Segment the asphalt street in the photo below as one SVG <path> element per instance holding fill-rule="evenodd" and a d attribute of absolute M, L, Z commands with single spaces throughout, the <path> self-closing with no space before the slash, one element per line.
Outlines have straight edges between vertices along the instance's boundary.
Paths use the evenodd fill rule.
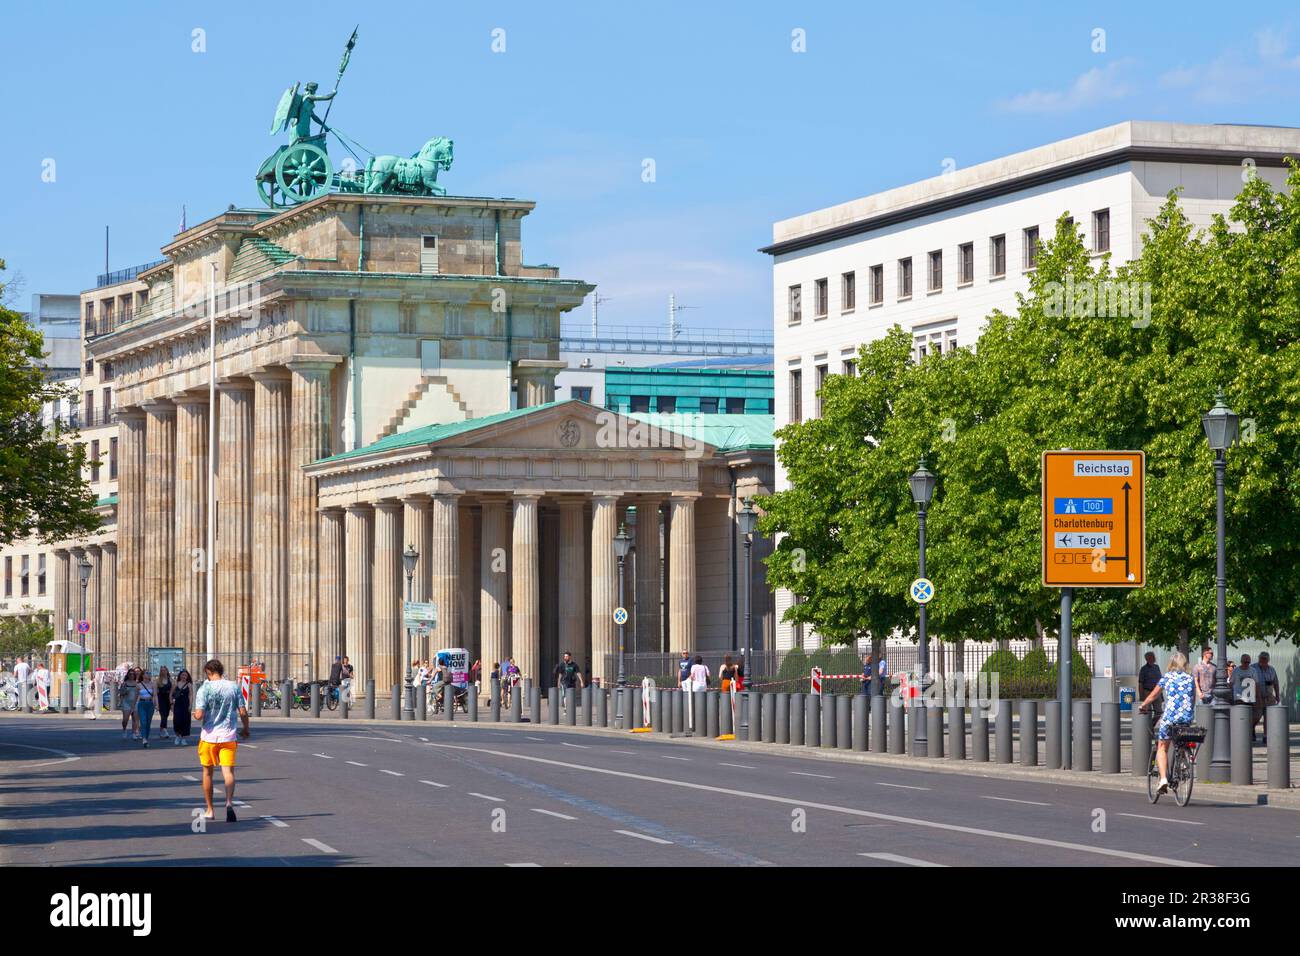
<path fill-rule="evenodd" d="M 739 751 L 725 746 L 690 746 L 637 734 L 611 735 L 468 723 L 385 726 L 313 722 L 255 722 L 252 740 L 239 748 L 236 824 L 225 824 L 218 792 L 218 819 L 200 827 L 193 812 L 202 807 L 196 749 L 156 739 L 150 750 L 122 739 L 117 721 L 6 715 L 0 719 L 0 865 L 254 865 L 575 866 L 857 865 L 862 866 L 1073 866 L 1300 865 L 1300 812 L 1213 801 L 1213 794 L 1198 788 L 1189 807 L 1179 808 L 1167 797 L 1153 807 L 1142 794 Z"/>

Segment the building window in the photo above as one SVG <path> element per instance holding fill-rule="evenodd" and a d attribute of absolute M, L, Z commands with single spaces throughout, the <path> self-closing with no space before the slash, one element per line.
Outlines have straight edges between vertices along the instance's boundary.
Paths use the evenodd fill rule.
<path fill-rule="evenodd" d="M 421 237 L 420 264 L 420 274 L 437 274 L 439 270 L 439 265 L 437 241 L 437 236 L 425 235 Z"/>
<path fill-rule="evenodd" d="M 96 424 L 94 412 L 95 404 L 93 391 L 86 391 L 84 394 L 84 427 L 92 427 Z"/>
<path fill-rule="evenodd" d="M 118 476 L 118 438 L 114 436 L 109 439 L 109 480 L 112 481 L 116 480 Z"/>
<path fill-rule="evenodd" d="M 1004 277 L 1006 270 L 1006 235 L 999 235 L 990 238 L 990 256 L 989 269 L 990 277 Z"/>
<path fill-rule="evenodd" d="M 909 257 L 898 260 L 898 291 L 897 296 L 899 300 L 908 299 L 912 296 L 912 259 Z"/>
<path fill-rule="evenodd" d="M 111 362 L 101 362 L 99 375 L 100 381 L 111 381 L 113 378 L 113 367 Z"/>
<path fill-rule="evenodd" d="M 703 414 L 717 414 L 719 404 L 717 397 L 710 397 L 702 396 L 699 401 L 699 411 Z"/>
<path fill-rule="evenodd" d="M 1093 212 L 1093 252 L 1098 253 L 1104 253 L 1110 251 L 1110 218 L 1109 209 L 1104 209 Z"/>
<path fill-rule="evenodd" d="M 649 405 L 650 403 L 649 396 L 637 396 L 635 395 L 630 397 L 630 412 L 635 413 L 645 413 L 649 412 Z"/>
<path fill-rule="evenodd" d="M 788 323 L 792 325 L 800 323 L 802 318 L 801 285 L 791 285 L 788 291 Z"/>
<path fill-rule="evenodd" d="M 660 413 L 674 413 L 676 410 L 676 396 L 670 395 L 660 395 L 656 397 L 656 411 Z"/>
<path fill-rule="evenodd" d="M 928 258 L 928 292 L 937 292 L 942 290 L 943 278 L 943 255 L 941 250 L 936 250 L 929 253 Z"/>
<path fill-rule="evenodd" d="M 98 439 L 91 440 L 90 460 L 91 458 L 91 474 L 90 481 L 97 483 L 100 479 L 100 468 L 99 455 L 100 443 Z"/>
<path fill-rule="evenodd" d="M 842 374 L 848 377 L 856 377 L 856 360 L 852 359 L 845 359 L 842 363 Z"/>
<path fill-rule="evenodd" d="M 847 272 L 842 274 L 842 311 L 846 312 L 855 310 L 856 291 L 855 284 L 855 272 Z"/>
<path fill-rule="evenodd" d="M 882 305 L 884 295 L 883 264 L 870 267 L 870 304 L 874 306 Z"/>
<path fill-rule="evenodd" d="M 94 370 L 94 362 L 93 358 L 87 358 L 85 362 L 85 374 L 89 376 L 93 374 Z"/>
<path fill-rule="evenodd" d="M 767 401 L 767 414 L 771 415 L 775 415 L 775 399 L 770 397 Z"/>
<path fill-rule="evenodd" d="M 828 365 L 823 364 L 815 366 L 815 374 L 816 392 L 815 401 L 816 417 L 821 419 L 823 411 L 823 405 L 822 390 L 825 384 L 828 374 Z"/>
<path fill-rule="evenodd" d="M 914 341 L 914 356 L 918 362 L 930 354 L 939 355 L 953 351 L 957 346 L 957 332 L 956 319 L 950 319 L 938 324 L 913 329 Z"/>
<path fill-rule="evenodd" d="M 29 596 L 29 583 L 30 559 L 28 555 L 21 555 L 20 596 L 25 597 Z"/>
<path fill-rule="evenodd" d="M 1023 270 L 1028 271 L 1036 268 L 1038 252 L 1039 236 L 1039 230 L 1037 226 L 1023 229 Z"/>
<path fill-rule="evenodd" d="M 38 557 L 38 596 L 44 596 L 46 593 L 46 555 L 43 551 Z"/>
<path fill-rule="evenodd" d="M 84 333 L 85 337 L 90 337 L 96 335 L 96 329 L 94 319 L 94 302 L 87 302 L 85 308 L 85 316 Z"/>
<path fill-rule="evenodd" d="M 746 410 L 746 403 L 744 397 L 726 397 L 725 410 L 727 414 L 745 414 Z"/>
<path fill-rule="evenodd" d="M 789 403 L 790 422 L 802 422 L 802 374 L 800 369 L 794 369 L 789 372 L 789 386 L 790 390 Z"/>
<path fill-rule="evenodd" d="M 591 402 L 592 392 L 592 387 L 583 387 L 575 386 L 571 388 L 571 394 L 573 399 L 589 403 Z"/>
<path fill-rule="evenodd" d="M 12 556 L 5 556 L 5 575 L 4 594 L 7 599 L 13 597 L 13 560 Z"/>
<path fill-rule="evenodd" d="M 968 285 L 974 282 L 974 258 L 973 243 L 966 243 L 958 247 L 958 285 Z"/>
<path fill-rule="evenodd" d="M 815 281 L 815 305 L 816 309 L 815 316 L 818 318 L 824 318 L 828 313 L 829 306 L 828 279 L 822 278 Z"/>

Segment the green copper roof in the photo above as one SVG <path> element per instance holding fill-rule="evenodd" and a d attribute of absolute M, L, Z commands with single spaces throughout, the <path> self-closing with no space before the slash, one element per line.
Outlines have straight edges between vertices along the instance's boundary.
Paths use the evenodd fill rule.
<path fill-rule="evenodd" d="M 715 446 L 722 453 L 749 449 L 774 449 L 775 416 L 765 414 L 633 413 L 627 417 Z"/>
<path fill-rule="evenodd" d="M 113 506 L 119 504 L 119 498 L 117 494 L 114 494 L 109 496 L 100 498 L 97 502 L 95 507 L 100 507 Z"/>

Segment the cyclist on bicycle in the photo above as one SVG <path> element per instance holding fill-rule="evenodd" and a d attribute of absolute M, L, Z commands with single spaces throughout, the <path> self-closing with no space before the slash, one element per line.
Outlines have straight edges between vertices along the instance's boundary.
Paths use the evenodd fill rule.
<path fill-rule="evenodd" d="M 510 657 L 501 669 L 502 693 L 502 706 L 508 709 L 511 705 L 512 696 L 521 680 L 521 672 L 513 657 Z"/>
<path fill-rule="evenodd" d="M 1157 793 L 1163 794 L 1168 792 L 1169 749 L 1171 740 L 1171 730 L 1172 726 L 1190 723 L 1193 717 L 1194 680 L 1187 671 L 1187 657 L 1180 652 L 1174 652 L 1169 659 L 1168 669 L 1141 704 L 1139 709 L 1141 713 L 1146 713 L 1149 707 L 1163 690 L 1166 704 L 1155 729 L 1158 745 L 1156 758 L 1160 779 Z"/>

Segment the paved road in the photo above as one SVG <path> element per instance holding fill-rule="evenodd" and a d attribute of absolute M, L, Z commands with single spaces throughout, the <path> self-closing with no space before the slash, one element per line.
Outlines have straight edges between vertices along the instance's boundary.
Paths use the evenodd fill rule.
<path fill-rule="evenodd" d="M 1192 865 L 1228 861 L 1300 866 L 1300 812 L 1212 802 L 1199 790 L 1191 806 L 1152 805 L 1136 794 L 1054 784 L 997 779 L 690 746 L 642 735 L 612 736 L 564 731 L 437 723 L 395 726 L 255 722 L 253 740 L 239 748 L 238 824 L 219 819 L 195 834 L 192 811 L 202 806 L 195 750 L 157 741 L 149 751 L 122 739 L 115 722 L 6 715 L 0 725 L 0 864 L 181 865 L 215 861 L 245 865 L 653 865 L 1073 866 Z"/>

